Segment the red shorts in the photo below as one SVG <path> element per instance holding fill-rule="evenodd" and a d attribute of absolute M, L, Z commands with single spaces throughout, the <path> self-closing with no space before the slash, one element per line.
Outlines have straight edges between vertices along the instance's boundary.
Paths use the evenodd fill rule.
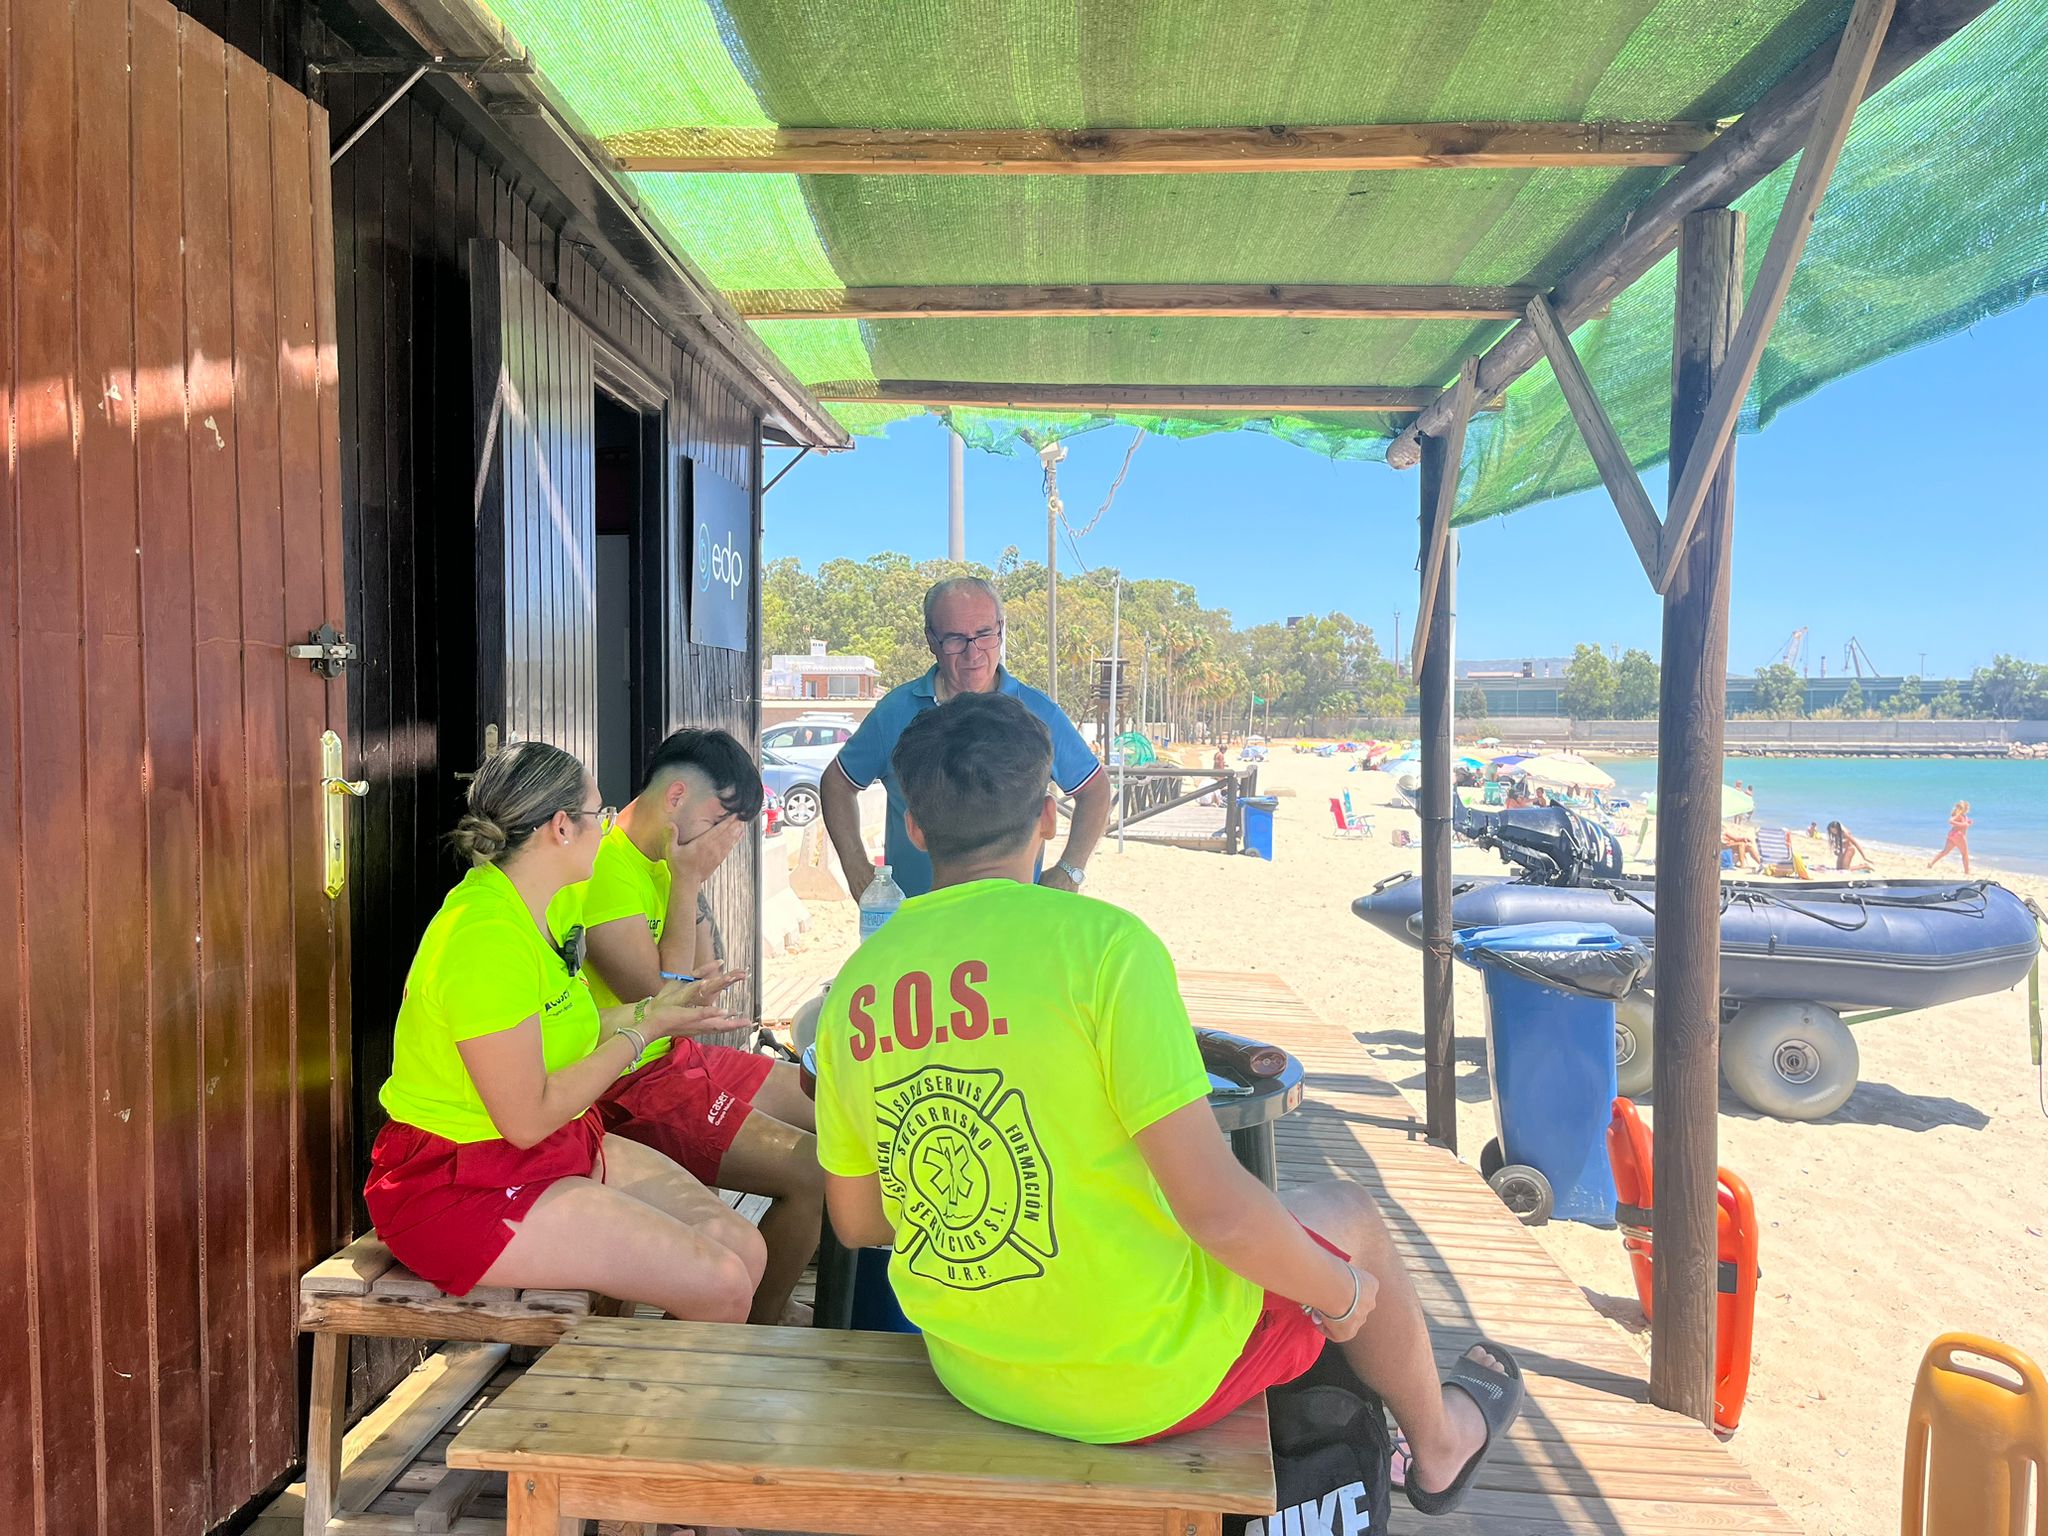
<path fill-rule="evenodd" d="M 661 1151 L 708 1187 L 716 1187 L 723 1158 L 753 1108 L 753 1100 L 775 1065 L 774 1057 L 679 1038 L 669 1053 L 619 1079 L 598 1101 L 606 1130 Z"/>
<path fill-rule="evenodd" d="M 1267 1389 L 1303 1376 L 1320 1356 L 1328 1338 L 1298 1303 L 1267 1290 L 1262 1309 L 1241 1352 L 1207 1402 L 1177 1424 L 1136 1444 L 1192 1432 L 1216 1423 Z M 1346 1261 L 1351 1257 L 1311 1229 L 1303 1228 L 1317 1244 Z"/>
<path fill-rule="evenodd" d="M 391 1121 L 381 1130 L 373 1146 L 364 1200 L 380 1237 L 404 1266 L 450 1294 L 463 1295 L 473 1289 L 508 1245 L 513 1234 L 507 1223 L 522 1220 L 545 1189 L 561 1178 L 591 1176 L 601 1162 L 604 1128 L 595 1110 L 588 1111 L 532 1147 L 523 1150 L 502 1139 L 459 1144 L 411 1125 Z"/>

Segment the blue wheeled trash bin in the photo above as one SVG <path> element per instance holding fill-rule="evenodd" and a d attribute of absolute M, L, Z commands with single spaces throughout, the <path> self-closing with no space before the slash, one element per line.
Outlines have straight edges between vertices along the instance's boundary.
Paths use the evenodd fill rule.
<path fill-rule="evenodd" d="M 1274 857 L 1273 831 L 1277 797 L 1260 795 L 1239 797 L 1238 804 L 1241 810 L 1243 833 L 1243 851 L 1271 861 Z"/>
<path fill-rule="evenodd" d="M 1481 1156 L 1481 1171 L 1523 1221 L 1536 1225 L 1552 1216 L 1610 1228 L 1615 1222 L 1616 1195 L 1605 1140 L 1616 1092 L 1615 1000 L 1632 989 L 1651 963 L 1647 947 L 1604 924 L 1550 922 L 1461 930 L 1454 935 L 1455 953 L 1482 972 L 1486 986 L 1488 1061 L 1500 1139 Z"/>

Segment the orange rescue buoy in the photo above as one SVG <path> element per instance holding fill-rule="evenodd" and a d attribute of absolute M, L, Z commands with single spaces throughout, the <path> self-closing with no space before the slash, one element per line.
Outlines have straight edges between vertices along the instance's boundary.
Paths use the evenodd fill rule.
<path fill-rule="evenodd" d="M 1759 1275 L 1759 1227 L 1750 1190 L 1741 1178 L 1725 1168 L 1719 1169 L 1718 1200 L 1715 1428 L 1726 1436 L 1739 1427 L 1750 1371 L 1756 1288 Z M 1651 1136 L 1628 1098 L 1615 1098 L 1607 1138 L 1617 1195 L 1617 1219 L 1645 1317 L 1653 1316 L 1654 1174 Z"/>

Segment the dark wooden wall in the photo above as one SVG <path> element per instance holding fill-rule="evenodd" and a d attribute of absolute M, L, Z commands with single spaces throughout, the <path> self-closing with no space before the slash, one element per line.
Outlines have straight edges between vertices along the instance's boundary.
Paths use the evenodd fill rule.
<path fill-rule="evenodd" d="M 459 870 L 438 841 L 459 815 L 462 773 L 477 765 L 476 615 L 469 241 L 499 240 L 601 343 L 666 389 L 669 450 L 668 651 L 663 706 L 669 726 L 722 725 L 751 745 L 758 732 L 758 667 L 750 656 L 688 644 L 687 459 L 709 462 L 753 491 L 759 528 L 758 409 L 636 304 L 563 233 L 564 220 L 545 189 L 519 181 L 450 109 L 419 93 L 394 108 L 334 168 L 348 632 L 365 646 L 365 663 L 350 679 L 351 732 L 373 790 L 355 827 L 355 1077 L 364 1147 L 379 1118 L 373 1095 L 389 1071 L 391 1024 L 416 939 Z M 714 882 L 713 899 L 732 956 L 752 964 L 758 865 L 734 861 Z M 396 80 L 332 72 L 318 82 L 338 135 L 368 112 Z"/>
<path fill-rule="evenodd" d="M 477 700 L 486 723 L 499 725 L 502 741 L 541 740 L 573 753 L 596 773 L 598 741 L 597 702 L 596 383 L 591 333 L 498 241 L 478 241 L 470 248 L 476 471 L 475 519 L 479 603 Z"/>
<path fill-rule="evenodd" d="M 341 537 L 325 113 L 161 0 L 48 0 L 14 7 L 0 47 L 10 98 L 0 125 L 0 409 L 13 434 L 0 466 L 0 1448 L 0 1532 L 202 1532 L 285 1474 L 299 1453 L 296 1276 L 337 1242 L 348 1205 L 346 913 L 322 894 L 319 736 L 343 720 L 343 692 L 284 651 L 339 611 Z"/>

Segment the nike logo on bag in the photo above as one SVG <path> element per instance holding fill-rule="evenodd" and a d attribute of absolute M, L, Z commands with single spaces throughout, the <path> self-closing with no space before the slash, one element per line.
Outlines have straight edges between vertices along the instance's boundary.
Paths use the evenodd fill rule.
<path fill-rule="evenodd" d="M 1370 1499 L 1364 1482 L 1351 1482 L 1318 1499 L 1312 1499 L 1282 1510 L 1269 1518 L 1252 1520 L 1248 1523 L 1246 1536 L 1358 1536 L 1370 1530 Z"/>

